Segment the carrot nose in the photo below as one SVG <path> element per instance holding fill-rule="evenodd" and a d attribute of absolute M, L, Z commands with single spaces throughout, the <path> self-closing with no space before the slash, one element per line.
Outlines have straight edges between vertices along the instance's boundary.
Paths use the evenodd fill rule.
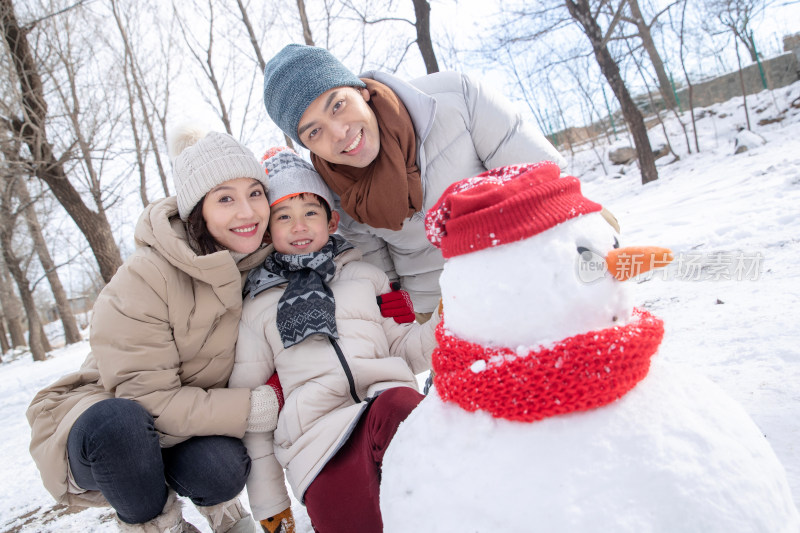
<path fill-rule="evenodd" d="M 668 265 L 674 258 L 670 249 L 659 247 L 627 247 L 611 250 L 605 259 L 610 273 L 619 281 L 624 281 L 638 275 L 657 268 L 662 268 Z"/>

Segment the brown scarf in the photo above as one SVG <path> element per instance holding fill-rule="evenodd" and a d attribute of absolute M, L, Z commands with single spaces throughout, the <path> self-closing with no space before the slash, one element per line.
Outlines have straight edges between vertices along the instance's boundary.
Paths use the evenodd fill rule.
<path fill-rule="evenodd" d="M 333 191 L 339 195 L 343 209 L 357 221 L 376 228 L 401 229 L 406 218 L 421 210 L 423 197 L 420 172 L 416 162 L 416 137 L 412 121 L 404 105 L 390 88 L 383 84 L 370 79 L 361 79 L 366 83 L 370 96 L 368 104 L 375 114 L 379 125 L 380 150 L 375 160 L 368 167 L 360 168 L 338 164 L 332 164 L 312 154 L 311 159 L 316 169 Z"/>

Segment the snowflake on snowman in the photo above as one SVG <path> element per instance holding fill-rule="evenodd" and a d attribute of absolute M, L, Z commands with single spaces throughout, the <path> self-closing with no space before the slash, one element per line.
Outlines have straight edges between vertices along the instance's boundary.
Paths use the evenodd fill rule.
<path fill-rule="evenodd" d="M 765 438 L 739 404 L 704 377 L 674 366 L 656 356 L 665 331 L 662 320 L 634 306 L 627 279 L 666 265 L 673 259 L 667 248 L 620 247 L 618 229 L 600 205 L 582 196 L 578 178 L 561 175 L 558 165 L 546 162 L 498 168 L 451 185 L 425 217 L 428 236 L 447 259 L 440 280 L 444 313 L 437 331 L 438 346 L 432 357 L 434 384 L 431 392 L 400 427 L 382 463 L 381 502 L 384 531 L 491 532 L 704 532 L 800 532 L 800 517 L 794 505 L 783 468 Z"/>

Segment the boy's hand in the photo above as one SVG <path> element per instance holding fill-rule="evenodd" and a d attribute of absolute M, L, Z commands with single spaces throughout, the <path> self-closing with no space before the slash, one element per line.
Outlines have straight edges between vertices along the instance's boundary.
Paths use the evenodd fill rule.
<path fill-rule="evenodd" d="M 295 523 L 290 507 L 273 516 L 259 521 L 264 532 L 271 533 L 295 533 Z"/>
<path fill-rule="evenodd" d="M 377 300 L 382 316 L 388 318 L 392 318 L 398 323 L 406 323 L 413 322 L 415 319 L 413 304 L 407 292 L 400 289 L 400 282 L 396 281 L 390 284 L 391 292 L 377 296 Z"/>

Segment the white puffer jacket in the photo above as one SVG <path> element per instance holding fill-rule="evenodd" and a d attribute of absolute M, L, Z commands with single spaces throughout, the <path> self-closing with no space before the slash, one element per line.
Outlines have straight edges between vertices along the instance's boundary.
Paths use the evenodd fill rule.
<path fill-rule="evenodd" d="M 247 484 L 248 496 L 256 520 L 270 517 L 288 507 L 290 502 L 286 494 L 282 465 L 286 470 L 286 476 L 296 497 L 302 501 L 305 490 L 346 439 L 371 398 L 383 390 L 398 386 L 417 388 L 416 375 L 429 369 L 431 354 L 436 344 L 434 331 L 441 318 L 437 314 L 424 324 L 397 324 L 393 319 L 382 317 L 375 296 L 389 292 L 389 281 L 384 273 L 372 265 L 362 262 L 360 250 L 350 249 L 335 258 L 336 274 L 329 284 L 335 299 L 335 315 L 339 338 L 336 342 L 343 360 L 327 336 L 316 334 L 285 350 L 276 323 L 278 302 L 286 287 L 285 283 L 267 289 L 253 297 L 245 296 L 234 367 L 228 386 L 254 388 L 265 383 L 274 372 L 278 373 L 286 400 L 273 435 L 261 433 L 246 433 L 244 440 L 253 463 Z"/>
<path fill-rule="evenodd" d="M 424 227 L 424 216 L 450 184 L 500 166 L 549 160 L 564 168 L 566 161 L 531 121 L 524 121 L 507 99 L 469 76 L 454 72 L 440 72 L 407 82 L 385 73 L 373 71 L 361 74 L 361 78 L 371 78 L 390 87 L 405 105 L 413 122 L 417 139 L 417 162 L 420 169 L 423 189 L 423 209 L 405 221 L 400 231 L 372 227 L 354 220 L 337 205 L 342 217 L 338 232 L 364 252 L 364 261 L 378 266 L 392 279 L 400 278 L 403 288 L 409 292 L 417 312 L 429 312 L 436 308 L 441 297 L 438 281 L 443 265 L 442 253 L 428 242 Z"/>

